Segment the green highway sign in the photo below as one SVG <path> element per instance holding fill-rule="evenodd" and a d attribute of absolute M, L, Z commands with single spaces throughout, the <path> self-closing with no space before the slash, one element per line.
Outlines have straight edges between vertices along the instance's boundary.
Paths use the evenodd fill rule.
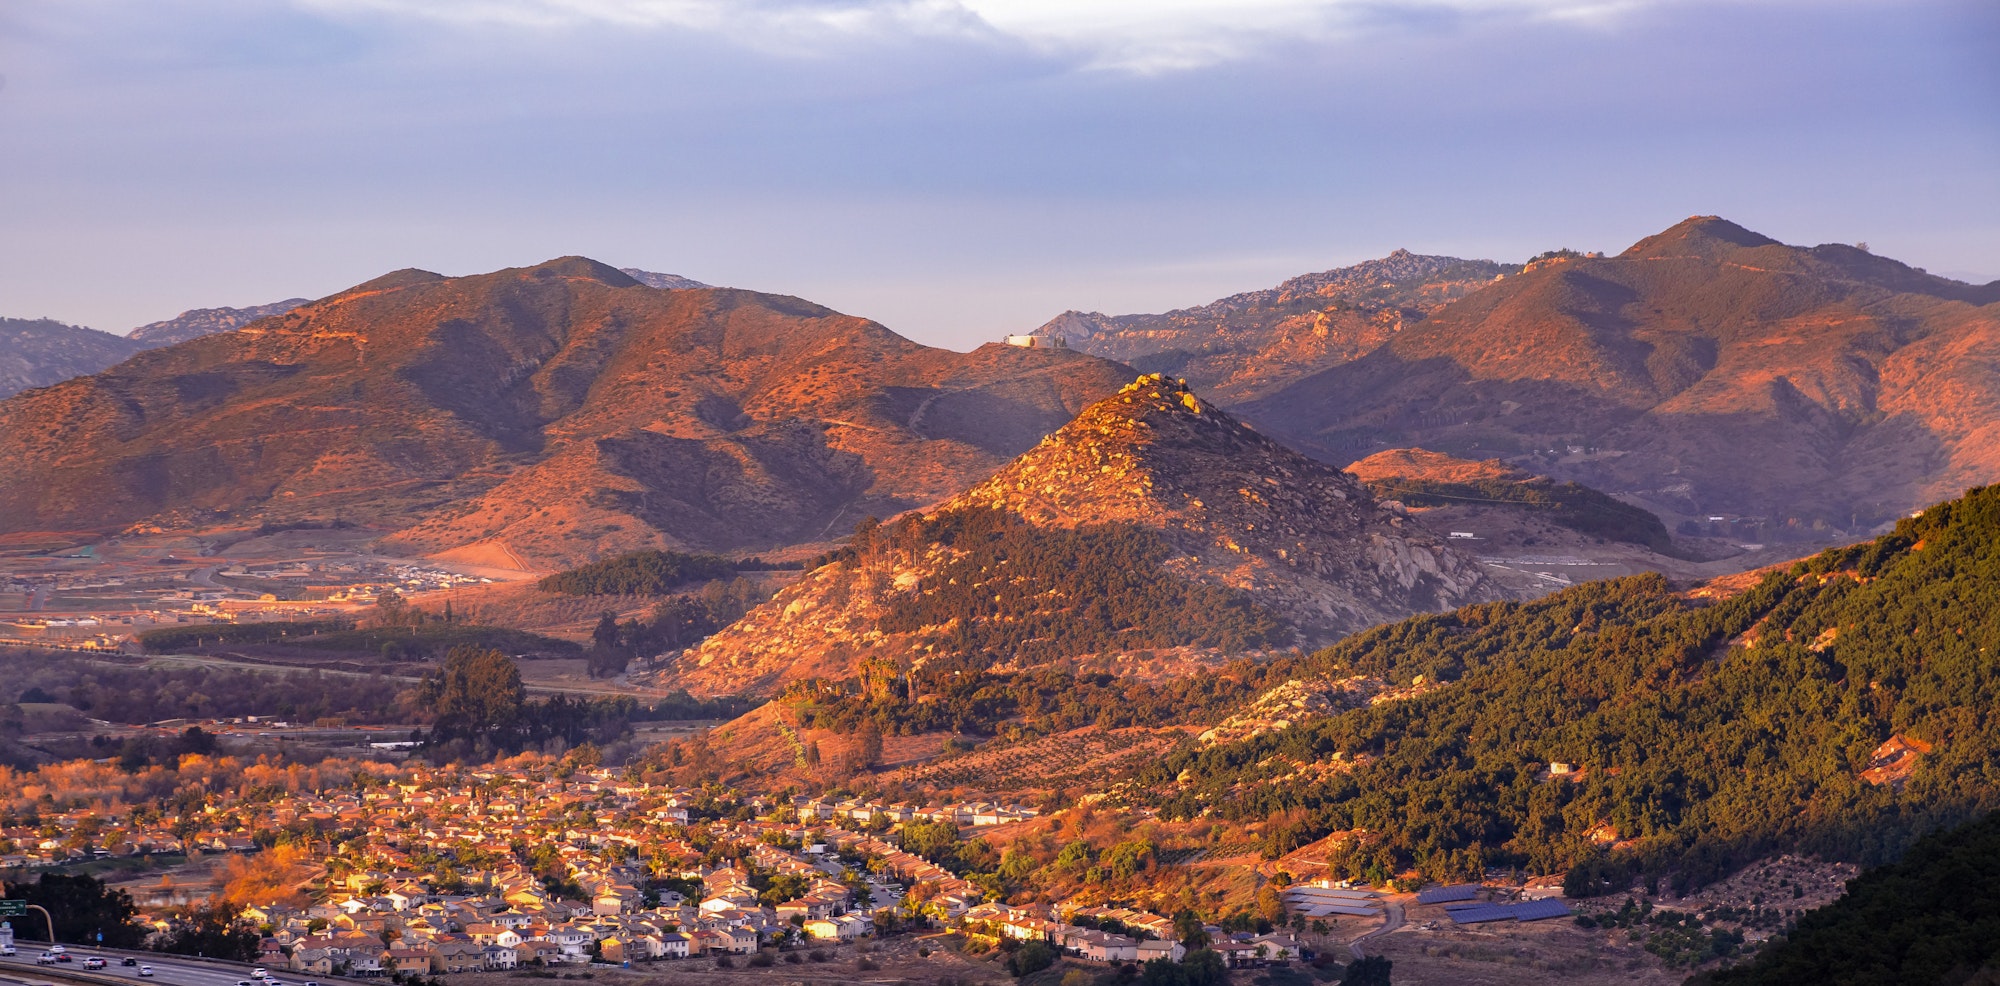
<path fill-rule="evenodd" d="M 0 916 L 24 916 L 27 912 L 27 902 L 22 900 L 0 899 Z"/>

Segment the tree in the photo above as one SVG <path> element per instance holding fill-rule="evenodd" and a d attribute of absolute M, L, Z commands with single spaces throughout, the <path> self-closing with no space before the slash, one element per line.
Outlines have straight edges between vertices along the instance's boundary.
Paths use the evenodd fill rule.
<path fill-rule="evenodd" d="M 1186 968 L 1168 958 L 1163 957 L 1147 961 L 1141 968 L 1140 982 L 1142 986 L 1188 986 L 1189 979 Z"/>
<path fill-rule="evenodd" d="M 1010 973 L 1018 978 L 1027 976 L 1047 968 L 1054 964 L 1056 957 L 1055 953 L 1046 943 L 1038 941 L 1030 941 L 1014 951 L 1006 961 L 1006 967 Z"/>
<path fill-rule="evenodd" d="M 1357 960 L 1348 966 L 1342 980 L 1342 986 L 1390 986 L 1392 963 L 1388 958 L 1381 956 L 1369 956 Z"/>
<path fill-rule="evenodd" d="M 868 769 L 880 763 L 883 753 L 883 737 L 880 727 L 872 720 L 866 720 L 862 725 L 857 738 L 856 756 L 856 765 L 858 769 Z"/>
<path fill-rule="evenodd" d="M 1228 979 L 1227 967 L 1220 954 L 1211 949 L 1201 948 L 1188 953 L 1184 958 L 1182 964 L 1187 977 L 1188 986 L 1226 986 Z"/>
<path fill-rule="evenodd" d="M 439 732 L 466 735 L 510 729 L 517 723 L 525 700 L 525 690 L 517 667 L 512 660 L 498 650 L 461 645 L 448 652 L 442 669 L 426 677 L 420 690 L 421 698 L 436 712 Z"/>
<path fill-rule="evenodd" d="M 1179 942 L 1191 951 L 1205 949 L 1209 943 L 1209 937 L 1206 931 L 1204 922 L 1193 911 L 1183 910 L 1174 917 L 1175 934 Z"/>
<path fill-rule="evenodd" d="M 618 646 L 618 613 L 605 610 L 598 617 L 598 626 L 590 631 L 590 646 L 596 650 L 616 650 Z"/>
<path fill-rule="evenodd" d="M 96 935 L 102 934 L 104 946 L 117 948 L 137 948 L 146 931 L 132 922 L 135 908 L 130 896 L 123 890 L 111 888 L 89 875 L 68 876 L 43 872 L 35 883 L 8 883 L 5 888 L 7 898 L 24 900 L 47 909 L 57 937 L 74 941 L 95 941 Z"/>

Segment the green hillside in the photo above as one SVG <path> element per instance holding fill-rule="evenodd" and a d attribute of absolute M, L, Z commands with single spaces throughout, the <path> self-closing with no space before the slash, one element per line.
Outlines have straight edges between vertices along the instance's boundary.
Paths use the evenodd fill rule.
<path fill-rule="evenodd" d="M 2000 488 L 1983 488 L 1906 521 L 1877 541 L 1827 552 L 1770 575 L 1748 592 L 1718 600 L 1678 592 L 1656 575 L 1594 583 L 1527 604 L 1491 604 L 1413 619 L 1355 636 L 1310 658 L 1308 675 L 1374 674 L 1404 687 L 1424 681 L 1424 693 L 1246 741 L 1172 755 L 1138 784 L 1170 818 L 1210 811 L 1231 818 L 1281 817 L 1267 850 L 1280 851 L 1333 832 L 1360 832 L 1336 868 L 1379 876 L 1414 865 L 1435 879 L 1476 876 L 1485 865 L 1518 865 L 1537 872 L 1569 872 L 1575 893 L 1623 888 L 1634 876 L 1696 886 L 1778 848 L 1874 865 L 1897 857 L 1917 835 L 2000 806 L 2000 705 Z M 1861 778 L 1877 748 L 1894 735 L 1930 746 L 1900 783 L 1875 784 Z M 1581 772 L 1552 780 L 1544 771 L 1551 761 L 1576 764 Z"/>
<path fill-rule="evenodd" d="M 1845 897 L 1802 917 L 1792 935 L 1743 967 L 1695 976 L 1689 986 L 1889 986 L 1906 983 L 1951 984 L 2000 982 L 2000 813 L 1955 830 L 1931 835 L 1915 843 L 1901 861 L 1872 871 L 1851 882 Z"/>

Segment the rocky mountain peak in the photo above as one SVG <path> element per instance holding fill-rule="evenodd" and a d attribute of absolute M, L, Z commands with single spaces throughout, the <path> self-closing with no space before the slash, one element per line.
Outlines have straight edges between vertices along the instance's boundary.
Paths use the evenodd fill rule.
<path fill-rule="evenodd" d="M 1072 421 L 987 480 L 944 504 L 940 509 L 979 507 L 1006 510 L 1038 525 L 1065 527 L 1125 523 L 1156 529 L 1185 554 L 1187 565 L 1225 583 L 1278 599 L 1273 607 L 1313 639 L 1336 635 L 1378 622 L 1389 613 L 1418 611 L 1491 597 L 1476 564 L 1453 551 L 1432 532 L 1373 498 L 1355 478 L 1259 435 L 1176 379 L 1149 373 L 1086 408 Z"/>

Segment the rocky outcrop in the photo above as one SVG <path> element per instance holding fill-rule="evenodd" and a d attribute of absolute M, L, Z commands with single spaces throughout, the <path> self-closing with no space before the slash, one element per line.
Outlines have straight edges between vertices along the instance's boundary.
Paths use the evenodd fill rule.
<path fill-rule="evenodd" d="M 242 308 L 226 307 L 185 311 L 172 319 L 151 323 L 131 330 L 126 337 L 146 348 L 167 346 L 218 333 L 236 330 L 260 319 L 284 314 L 307 303 L 308 299 L 294 298 L 278 302 Z"/>

